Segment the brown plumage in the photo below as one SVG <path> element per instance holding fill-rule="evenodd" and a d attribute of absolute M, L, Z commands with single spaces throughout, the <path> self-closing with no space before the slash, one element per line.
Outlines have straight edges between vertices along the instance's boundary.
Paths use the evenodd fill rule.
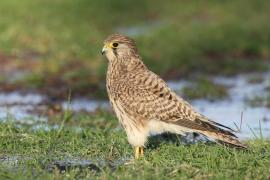
<path fill-rule="evenodd" d="M 115 112 L 120 122 L 124 128 L 127 134 L 129 143 L 135 147 L 135 156 L 136 158 L 143 154 L 143 148 L 149 135 L 165 132 L 170 132 L 179 134 L 183 134 L 187 132 L 196 132 L 204 135 L 214 140 L 219 143 L 236 146 L 237 147 L 246 148 L 245 144 L 241 143 L 233 133 L 232 129 L 229 128 L 215 122 L 195 111 L 190 104 L 174 93 L 161 78 L 146 67 L 139 56 L 134 40 L 126 36 L 119 34 L 114 34 L 105 39 L 102 54 L 105 54 L 109 62 L 108 67 L 106 85 L 110 101 Z"/>

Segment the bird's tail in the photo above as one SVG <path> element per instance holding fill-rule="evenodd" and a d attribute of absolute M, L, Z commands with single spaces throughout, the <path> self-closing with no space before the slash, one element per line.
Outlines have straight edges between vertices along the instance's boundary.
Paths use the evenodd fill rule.
<path fill-rule="evenodd" d="M 196 120 L 198 121 L 206 127 L 205 130 L 201 130 L 198 132 L 212 139 L 216 142 L 220 144 L 222 144 L 229 147 L 234 147 L 238 148 L 247 149 L 248 147 L 247 145 L 239 141 L 238 137 L 233 133 L 236 132 L 232 129 L 223 125 L 208 119 L 208 117 L 206 120 L 206 117 L 202 117 L 199 119 Z"/>
<path fill-rule="evenodd" d="M 215 132 L 205 131 L 203 132 L 199 132 L 202 134 L 212 139 L 216 142 L 223 145 L 230 147 L 233 147 L 243 149 L 247 149 L 248 147 L 247 145 L 239 141 L 237 137 L 236 136 L 232 136 L 227 134 Z"/>
<path fill-rule="evenodd" d="M 220 144 L 221 144 L 232 147 L 243 148 L 247 150 L 248 146 L 238 140 L 237 136 L 234 134 L 235 132 L 234 130 L 230 128 L 218 123 L 213 121 L 202 115 L 201 115 L 196 118 L 196 119 L 191 121 L 191 120 L 180 119 L 180 120 L 173 122 L 176 124 L 180 126 L 185 127 L 189 129 L 193 132 L 198 132 L 196 133 L 202 134 Z"/>

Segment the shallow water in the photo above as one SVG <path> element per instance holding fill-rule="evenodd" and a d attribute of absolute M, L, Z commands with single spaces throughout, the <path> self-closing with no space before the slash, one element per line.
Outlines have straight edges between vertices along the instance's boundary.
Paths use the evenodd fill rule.
<path fill-rule="evenodd" d="M 62 107 L 65 109 L 70 109 L 76 112 L 83 111 L 93 112 L 94 111 L 98 108 L 105 109 L 109 109 L 110 107 L 110 105 L 108 101 L 91 100 L 89 99 L 77 98 L 79 99 L 75 99 L 70 102 L 69 102 L 66 101 L 62 103 Z"/>
<path fill-rule="evenodd" d="M 261 135 L 264 137 L 270 137 L 270 109 L 265 107 L 251 107 L 246 103 L 246 99 L 256 96 L 260 96 L 266 93 L 266 88 L 270 86 L 270 73 L 265 73 L 263 74 L 256 74 L 240 75 L 233 77 L 218 77 L 214 78 L 215 82 L 229 87 L 229 97 L 226 99 L 212 102 L 202 99 L 191 101 L 191 104 L 200 112 L 212 119 L 229 127 L 236 128 L 235 123 L 240 128 L 241 117 L 241 113 L 243 113 L 241 132 L 236 134 L 242 139 L 260 137 Z M 21 94 L 17 92 L 13 92 L 11 93 L 0 93 L 0 119 L 4 121 L 8 120 L 10 116 L 18 122 L 28 124 L 35 124 L 35 129 L 43 129 L 48 130 L 52 128 L 58 128 L 46 125 L 47 119 L 45 116 L 39 116 L 29 113 L 38 106 L 47 98 L 38 94 Z M 74 111 L 83 111 L 94 112 L 97 108 L 106 109 L 110 108 L 108 101 L 104 101 L 92 100 L 84 98 L 75 99 L 70 102 L 65 101 L 61 103 L 63 109 L 70 109 Z M 190 83 L 184 80 L 179 81 L 169 81 L 168 84 L 171 88 L 178 92 Z M 259 83 L 249 83 L 249 79 L 254 76 L 262 76 L 263 81 Z"/>
<path fill-rule="evenodd" d="M 217 77 L 213 80 L 217 83 L 225 85 L 229 87 L 229 98 L 219 101 L 210 102 L 204 99 L 192 101 L 191 103 L 198 111 L 212 119 L 220 123 L 233 128 L 236 129 L 235 123 L 239 129 L 241 124 L 241 131 L 237 135 L 242 139 L 252 138 L 259 137 L 270 137 L 270 109 L 265 107 L 250 107 L 246 102 L 247 98 L 251 98 L 258 95 L 260 96 L 266 94 L 266 88 L 270 86 L 270 73 L 259 74 L 263 79 L 263 81 L 257 84 L 252 84 L 247 81 L 254 76 L 258 76 L 258 74 L 240 75 L 233 77 L 228 78 L 224 77 Z M 174 89 L 178 87 L 184 87 L 182 86 L 188 82 L 182 81 L 176 82 L 169 82 L 170 87 Z M 243 112 L 242 125 L 241 122 L 241 115 Z"/>
<path fill-rule="evenodd" d="M 55 161 L 48 165 L 47 168 L 48 171 L 51 172 L 55 170 L 59 170 L 62 174 L 63 173 L 67 171 L 75 168 L 78 169 L 84 169 L 86 168 L 90 170 L 99 172 L 100 170 L 100 168 L 95 164 L 91 161 L 90 160 L 78 159 L 64 159 L 66 160 L 61 160 Z"/>
<path fill-rule="evenodd" d="M 45 164 L 42 164 L 44 168 L 44 169 L 50 172 L 58 171 L 60 173 L 64 173 L 73 169 L 74 170 L 75 169 L 80 170 L 87 169 L 95 173 L 99 173 L 102 169 L 109 168 L 112 170 L 114 170 L 118 167 L 122 165 L 126 165 L 133 162 L 134 159 L 131 157 L 123 157 L 119 159 L 113 160 L 115 161 L 100 159 L 100 158 L 92 160 L 88 159 L 78 158 L 68 156 L 70 157 L 61 158 L 61 160 L 57 160 L 46 162 L 47 161 L 41 162 Z M 31 157 L 17 156 L 16 155 L 12 156 L 2 155 L 4 156 L 0 156 L 0 163 L 1 167 L 15 171 L 20 167 L 24 168 L 24 164 L 29 160 L 33 160 Z"/>
<path fill-rule="evenodd" d="M 9 93 L 0 93 L 0 120 L 5 121 L 7 121 L 11 119 L 14 120 L 19 123 L 30 124 L 32 124 L 38 122 L 46 122 L 46 117 L 36 116 L 33 115 L 28 112 L 32 110 L 32 109 L 40 104 L 44 101 L 45 97 L 41 95 L 37 94 L 21 94 L 17 92 L 13 92 Z"/>
<path fill-rule="evenodd" d="M 20 159 L 20 157 L 16 156 L 0 156 L 0 163 L 2 167 L 11 168 L 16 168 L 18 165 L 18 163 Z"/>

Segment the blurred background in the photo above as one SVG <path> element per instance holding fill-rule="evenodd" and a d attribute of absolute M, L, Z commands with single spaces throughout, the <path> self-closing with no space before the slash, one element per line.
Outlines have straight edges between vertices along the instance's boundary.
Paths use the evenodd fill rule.
<path fill-rule="evenodd" d="M 109 109 L 105 87 L 105 80 L 107 61 L 100 53 L 105 38 L 112 33 L 118 32 L 128 35 L 136 40 L 140 55 L 149 68 L 167 80 L 170 87 L 187 99 L 201 112 L 222 123 L 231 126 L 235 123 L 239 125 L 241 117 L 246 124 L 244 131 L 250 131 L 250 126 L 255 131 L 263 131 L 265 135 L 270 134 L 270 73 L 269 69 L 270 55 L 270 1 L 262 0 L 240 0 L 228 1 L 200 0 L 196 1 L 178 0 L 167 1 L 157 0 L 120 0 L 116 1 L 104 0 L 1 0 L 0 5 L 0 118 L 5 119 L 9 113 L 20 122 L 29 121 L 29 116 L 42 117 L 47 121 L 48 116 L 60 112 L 70 106 L 72 111 L 83 112 L 92 112 L 99 108 Z M 249 137 L 248 133 L 243 133 L 242 137 Z M 264 123 L 262 129 L 259 122 Z"/>

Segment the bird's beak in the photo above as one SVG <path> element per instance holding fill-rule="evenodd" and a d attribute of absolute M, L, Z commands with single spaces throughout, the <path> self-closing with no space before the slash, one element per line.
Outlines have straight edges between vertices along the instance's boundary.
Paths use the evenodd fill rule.
<path fill-rule="evenodd" d="M 104 55 L 108 48 L 107 45 L 104 45 L 102 49 L 101 54 Z"/>

